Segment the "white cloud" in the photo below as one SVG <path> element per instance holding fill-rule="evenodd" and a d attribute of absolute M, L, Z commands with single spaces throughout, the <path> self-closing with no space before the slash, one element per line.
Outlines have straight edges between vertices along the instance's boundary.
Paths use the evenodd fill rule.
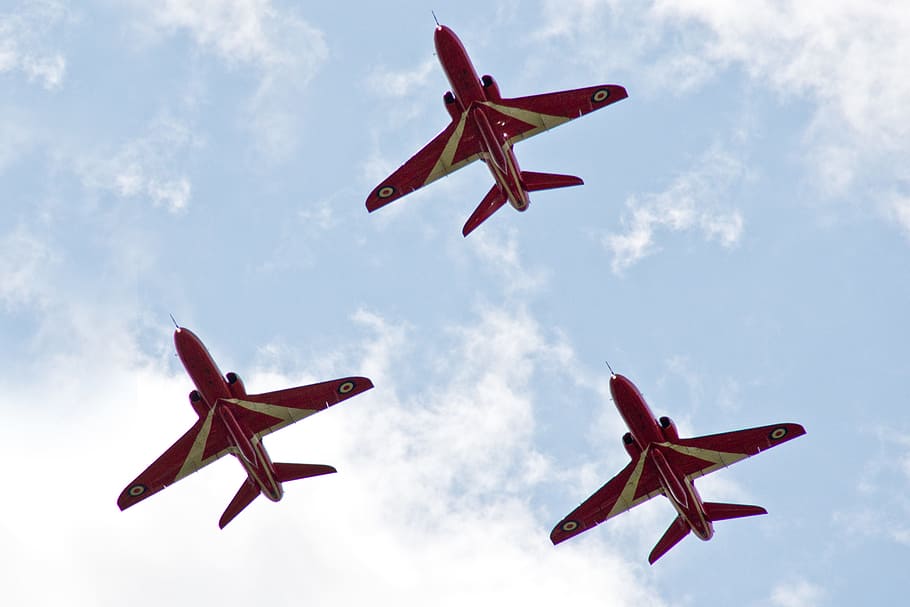
<path fill-rule="evenodd" d="M 384 67 L 376 67 L 367 78 L 367 86 L 376 94 L 382 97 L 401 98 L 409 96 L 417 89 L 426 85 L 433 70 L 439 69 L 438 62 L 435 57 L 430 57 L 412 69 L 400 70 L 394 70 Z"/>
<path fill-rule="evenodd" d="M 194 417 L 185 398 L 190 382 L 166 363 L 172 356 L 142 354 L 127 327 L 112 345 L 107 337 L 115 326 L 78 334 L 78 357 L 42 365 L 47 380 L 79 407 L 64 408 L 64 422 L 44 423 L 52 414 L 38 404 L 47 398 L 46 383 L 10 386 L 16 378 L 4 378 L 0 409 L 25 411 L 2 428 L 4 454 L 30 452 L 30 466 L 11 470 L 8 480 L 29 494 L 51 485 L 55 494 L 69 496 L 64 507 L 59 500 L 14 500 L 0 526 L 5 545 L 16 547 L 0 555 L 0 563 L 14 581 L 3 589 L 11 603 L 119 605 L 127 593 L 133 605 L 157 605 L 172 599 L 239 602 L 267 600 L 274 603 L 355 604 L 458 605 L 477 600 L 550 606 L 571 593 L 574 605 L 663 605 L 642 576 L 642 565 L 629 565 L 595 541 L 553 548 L 547 537 L 549 525 L 528 501 L 532 489 L 549 470 L 546 460 L 533 446 L 533 395 L 530 384 L 536 367 L 562 358 L 563 345 L 549 341 L 527 314 L 492 307 L 467 327 L 453 327 L 448 340 L 428 344 L 429 358 L 441 361 L 415 384 L 400 384 L 411 332 L 375 313 L 359 312 L 355 318 L 371 334 L 363 342 L 343 344 L 327 371 L 321 355 L 301 366 L 338 376 L 361 372 L 373 378 L 376 389 L 266 439 L 277 461 L 306 461 L 336 464 L 339 475 L 287 484 L 285 501 L 276 505 L 259 499 L 222 533 L 215 523 L 242 478 L 241 467 L 228 458 L 121 514 L 114 504 L 119 490 L 186 428 Z M 294 383 L 291 377 L 274 373 L 266 386 L 256 373 L 247 379 L 249 389 L 264 390 Z M 22 428 L 40 423 L 44 431 L 40 450 Z M 307 584 L 261 586 L 260 579 L 301 579 Z M 195 575 L 200 562 L 222 574 L 214 577 Z M 37 583 L 50 572 L 56 584 Z M 232 578 L 230 586 L 215 581 Z"/>
<path fill-rule="evenodd" d="M 907 237 L 910 238 L 910 196 L 904 196 L 893 194 L 886 197 L 886 213 L 891 216 Z"/>
<path fill-rule="evenodd" d="M 49 246 L 24 227 L 20 227 L 0 237 L 0 300 L 10 309 L 22 306 L 41 306 L 46 294 L 47 280 L 45 274 L 48 266 L 55 263 L 56 257 Z"/>
<path fill-rule="evenodd" d="M 709 240 L 715 240 L 725 247 L 732 247 L 738 243 L 743 229 L 743 218 L 739 211 L 725 209 L 730 205 L 723 200 L 732 183 L 744 175 L 744 168 L 739 161 L 715 145 L 701 159 L 694 169 L 677 177 L 664 192 L 646 195 L 642 200 L 631 196 L 626 202 L 629 213 L 623 215 L 624 233 L 609 234 L 603 238 L 603 244 L 613 254 L 612 271 L 620 273 L 655 250 L 656 232 L 661 229 L 672 231 L 699 231 Z"/>
<path fill-rule="evenodd" d="M 66 61 L 61 52 L 52 49 L 48 41 L 54 39 L 54 29 L 66 19 L 67 9 L 64 3 L 51 0 L 38 0 L 23 3 L 20 9 L 6 13 L 0 13 L 0 73 L 17 71 L 22 73 L 31 81 L 37 81 L 46 89 L 50 90 L 60 88 L 66 71 Z"/>
<path fill-rule="evenodd" d="M 571 46 L 574 58 L 608 74 L 620 68 L 636 73 L 641 91 L 652 95 L 681 94 L 715 80 L 734 69 L 746 74 L 750 81 L 746 94 L 780 100 L 789 113 L 795 101 L 807 104 L 809 116 L 798 128 L 803 144 L 793 158 L 799 158 L 809 180 L 825 200 L 861 205 L 876 213 L 884 199 L 886 206 L 895 182 L 905 181 L 910 153 L 910 80 L 905 77 L 905 57 L 910 56 L 910 5 L 900 0 L 861 3 L 852 0 L 808 1 L 748 0 L 734 4 L 701 0 L 655 0 L 645 3 L 627 0 L 548 0 L 543 4 L 544 25 L 536 34 L 540 39 Z M 645 226 L 615 244 L 632 259 L 649 245 L 649 231 Z M 885 215 L 903 231 L 906 222 L 902 206 Z M 653 223 L 645 216 L 639 221 L 646 226 Z"/>
<path fill-rule="evenodd" d="M 687 53 L 719 67 L 740 64 L 753 79 L 769 84 L 780 97 L 803 97 L 812 101 L 816 109 L 805 136 L 813 147 L 823 151 L 821 161 L 813 164 L 821 185 L 835 193 L 844 193 L 854 180 L 857 171 L 871 161 L 887 161 L 895 152 L 901 157 L 893 166 L 905 165 L 910 149 L 910 108 L 906 103 L 910 90 L 904 58 L 910 54 L 910 6 L 900 0 L 865 3 L 841 0 L 830 2 L 779 2 L 768 0 L 753 0 L 733 5 L 700 1 L 657 0 L 652 13 L 666 27 L 674 27 L 681 23 L 698 27 L 686 29 Z M 827 159 L 833 156 L 839 157 L 837 179 L 832 184 Z"/>
<path fill-rule="evenodd" d="M 800 580 L 790 581 L 779 584 L 772 590 L 771 600 L 773 604 L 782 607 L 814 607 L 821 605 L 826 596 L 824 588 L 801 579 Z"/>
<path fill-rule="evenodd" d="M 86 187 L 90 189 L 107 191 L 123 199 L 145 198 L 173 212 L 183 211 L 189 203 L 192 192 L 191 180 L 179 169 L 178 155 L 186 149 L 201 146 L 202 142 L 189 126 L 168 116 L 162 116 L 150 123 L 146 134 L 126 142 L 113 151 L 98 148 L 91 153 L 67 151 L 65 162 L 72 165 Z"/>
<path fill-rule="evenodd" d="M 139 16 L 138 27 L 153 36 L 186 33 L 200 49 L 219 58 L 231 67 L 246 67 L 259 71 L 259 84 L 248 101 L 250 129 L 262 152 L 276 158 L 285 158 L 296 148 L 301 92 L 328 57 L 328 49 L 322 33 L 293 12 L 275 6 L 271 0 L 167 0 L 159 3 L 133 2 Z"/>
<path fill-rule="evenodd" d="M 532 270 L 525 268 L 522 264 L 523 260 L 516 229 L 510 227 L 501 238 L 501 233 L 493 230 L 480 230 L 470 236 L 474 241 L 474 246 L 471 250 L 480 260 L 481 267 L 495 272 L 498 276 L 503 290 L 507 295 L 511 295 L 539 290 L 545 287 L 547 280 L 546 272 L 542 270 Z M 504 208 L 500 212 L 506 213 L 511 212 L 511 208 Z"/>

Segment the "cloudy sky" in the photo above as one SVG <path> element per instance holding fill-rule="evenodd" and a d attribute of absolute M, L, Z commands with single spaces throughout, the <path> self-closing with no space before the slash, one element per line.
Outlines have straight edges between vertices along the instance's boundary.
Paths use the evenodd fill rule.
<path fill-rule="evenodd" d="M 820 606 L 895 603 L 902 595 L 910 549 L 910 102 L 910 10 L 904 1 L 803 1 L 608 0 L 316 3 L 275 0 L 1 0 L 0 25 L 0 455 L 5 463 L 0 548 L 0 603 L 34 605 L 271 604 Z M 613 82 L 629 89 L 629 99 L 516 146 L 523 169 L 582 175 L 584 187 L 535 194 L 527 214 L 503 209 L 465 240 L 460 228 L 492 183 L 479 163 L 371 215 L 363 207 L 369 190 L 445 126 L 445 77 L 434 56 L 432 10 L 460 35 L 480 73 L 493 73 L 506 97 Z M 193 423 L 189 381 L 174 354 L 169 313 L 201 336 L 224 371 L 238 371 L 255 393 L 346 375 L 369 375 L 377 388 L 265 440 L 275 461 L 335 464 L 340 474 L 288 484 L 281 504 L 257 500 L 223 532 L 216 522 L 244 477 L 240 465 L 225 459 L 123 514 L 115 506 L 120 490 Z M 609 398 L 605 359 L 640 386 L 656 414 L 670 414 L 687 436 L 786 421 L 803 423 L 808 436 L 698 482 L 704 499 L 762 504 L 769 516 L 719 523 L 709 544 L 690 537 L 650 568 L 646 556 L 675 515 L 661 498 L 554 549 L 548 538 L 551 526 L 626 464 L 621 421 Z"/>

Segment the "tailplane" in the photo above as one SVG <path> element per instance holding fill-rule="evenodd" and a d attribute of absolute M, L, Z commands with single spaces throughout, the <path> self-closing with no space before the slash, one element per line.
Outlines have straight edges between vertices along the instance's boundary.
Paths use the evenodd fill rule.
<path fill-rule="evenodd" d="M 463 228 L 463 235 L 465 237 L 487 219 L 496 211 L 504 205 L 507 200 L 505 193 L 495 184 L 481 202 L 465 224 Z"/>
<path fill-rule="evenodd" d="M 334 467 L 327 465 L 304 464 L 284 463 L 273 463 L 276 474 L 276 479 L 281 483 L 294 480 L 338 472 Z"/>
<path fill-rule="evenodd" d="M 763 507 L 750 505 L 705 502 L 703 504 L 706 517 L 711 521 L 725 520 L 767 514 L 767 512 Z"/>
<path fill-rule="evenodd" d="M 237 493 L 228 506 L 219 521 L 219 528 L 223 529 L 231 521 L 259 495 L 260 491 L 255 482 L 247 478 L 241 486 Z"/>
<path fill-rule="evenodd" d="M 687 536 L 690 530 L 689 525 L 678 515 L 658 542 L 650 554 L 648 560 L 651 565 L 655 562 L 684 538 Z"/>
<path fill-rule="evenodd" d="M 521 171 L 521 178 L 526 190 L 530 192 L 558 188 L 583 185 L 583 180 L 579 177 L 567 175 Z"/>

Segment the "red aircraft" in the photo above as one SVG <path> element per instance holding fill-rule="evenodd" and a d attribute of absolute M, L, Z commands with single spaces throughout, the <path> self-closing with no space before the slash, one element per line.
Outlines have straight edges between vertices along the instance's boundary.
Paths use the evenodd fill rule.
<path fill-rule="evenodd" d="M 282 482 L 337 472 L 334 467 L 325 465 L 272 463 L 262 443 L 262 437 L 326 408 L 372 388 L 372 382 L 366 377 L 351 377 L 260 394 L 247 394 L 242 381 L 235 372 L 223 376 L 200 339 L 188 329 L 177 327 L 174 336 L 177 353 L 196 387 L 189 395 L 190 403 L 200 418 L 183 436 L 131 483 L 119 496 L 118 505 L 122 511 L 229 453 L 237 457 L 248 475 L 218 523 L 222 529 L 261 493 L 274 502 L 283 497 Z"/>
<path fill-rule="evenodd" d="M 666 496 L 677 511 L 677 517 L 649 555 L 649 563 L 653 563 L 691 532 L 704 541 L 709 540 L 714 534 L 712 521 L 766 514 L 767 510 L 758 506 L 703 502 L 694 486 L 694 479 L 703 476 L 806 433 L 799 424 L 786 423 L 680 440 L 674 423 L 667 416 L 656 420 L 637 387 L 624 376 L 613 374 L 610 380 L 610 389 L 615 404 L 630 431 L 623 436 L 623 443 L 632 460 L 623 470 L 556 525 L 550 536 L 552 543 L 558 544 L 660 494 Z"/>
<path fill-rule="evenodd" d="M 444 94 L 444 104 L 453 120 L 443 131 L 374 190 L 366 200 L 366 207 L 371 212 L 478 159 L 486 163 L 496 182 L 465 224 L 462 233 L 466 236 L 508 201 L 517 211 L 525 211 L 530 203 L 528 192 L 584 184 L 579 177 L 521 171 L 512 150 L 515 143 L 627 97 L 626 89 L 617 85 L 601 85 L 580 89 L 509 99 L 502 98 L 495 80 L 489 74 L 479 78 L 461 42 L 452 30 L 442 25 L 437 25 L 434 38 L 437 55 L 453 90 Z"/>

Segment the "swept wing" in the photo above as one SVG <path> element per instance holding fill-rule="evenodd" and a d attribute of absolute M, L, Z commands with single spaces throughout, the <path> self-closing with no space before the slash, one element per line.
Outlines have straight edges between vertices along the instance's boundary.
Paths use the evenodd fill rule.
<path fill-rule="evenodd" d="M 558 544 L 646 501 L 662 492 L 659 479 L 656 470 L 649 460 L 646 449 L 639 457 L 628 464 L 623 470 L 604 485 L 555 526 L 550 535 L 550 539 L 554 544 Z"/>
<path fill-rule="evenodd" d="M 662 444 L 664 453 L 671 465 L 690 480 L 708 474 L 805 434 L 805 429 L 799 424 L 783 423 L 742 430 L 679 440 L 675 443 Z"/>
<path fill-rule="evenodd" d="M 242 399 L 226 399 L 234 405 L 232 409 L 239 423 L 260 439 L 266 435 L 372 388 L 372 381 L 365 377 L 348 377 L 309 385 L 259 394 L 251 394 Z"/>
<path fill-rule="evenodd" d="M 250 430 L 257 439 L 326 408 L 372 388 L 372 382 L 366 377 L 348 377 L 305 386 L 265 393 L 249 395 L 243 399 L 227 399 L 218 403 L 229 402 L 240 425 Z M 215 417 L 215 409 L 211 409 L 205 417 L 201 418 L 173 445 L 122 491 L 117 505 L 124 510 L 235 450 L 223 426 Z"/>
<path fill-rule="evenodd" d="M 230 452 L 233 448 L 223 427 L 214 417 L 214 408 L 205 417 L 200 419 L 179 439 L 132 482 L 123 491 L 118 499 L 118 506 L 123 510 L 162 490 L 167 486 L 195 472 Z"/>

